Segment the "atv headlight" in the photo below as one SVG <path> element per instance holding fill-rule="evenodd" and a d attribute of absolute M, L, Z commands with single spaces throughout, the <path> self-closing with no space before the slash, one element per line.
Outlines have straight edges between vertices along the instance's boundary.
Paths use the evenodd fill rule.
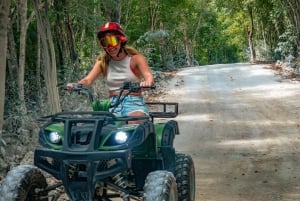
<path fill-rule="evenodd" d="M 122 144 L 126 142 L 128 138 L 128 134 L 127 133 L 123 131 L 120 131 L 116 133 L 114 137 L 116 142 L 119 144 Z"/>
<path fill-rule="evenodd" d="M 117 128 L 112 128 L 112 130 L 109 126 L 107 129 L 111 129 L 111 131 L 110 131 L 105 134 L 103 134 L 103 136 L 101 140 L 101 144 L 100 146 L 106 147 L 115 146 L 119 147 L 122 146 L 126 146 L 131 140 L 131 139 L 136 127 L 135 125 L 123 125 L 123 126 L 116 129 Z"/>
<path fill-rule="evenodd" d="M 60 143 L 62 139 L 58 132 L 54 131 L 50 132 L 49 131 L 48 137 L 50 142 L 54 144 L 56 144 Z"/>

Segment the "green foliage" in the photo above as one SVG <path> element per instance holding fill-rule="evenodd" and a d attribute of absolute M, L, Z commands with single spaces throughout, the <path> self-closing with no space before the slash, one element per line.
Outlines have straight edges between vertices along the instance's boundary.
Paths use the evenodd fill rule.
<path fill-rule="evenodd" d="M 295 30 L 296 29 L 292 26 L 289 26 L 287 30 L 282 34 L 279 37 L 279 41 L 275 50 L 275 53 L 279 55 L 284 59 L 285 57 L 292 56 L 297 56 L 297 36 Z"/>
<path fill-rule="evenodd" d="M 146 32 L 141 36 L 139 37 L 135 43 L 136 47 L 140 48 L 141 53 L 148 59 L 149 65 L 153 68 L 158 70 L 159 69 L 163 67 L 163 66 L 168 67 L 169 65 L 166 58 L 161 56 L 163 54 L 162 51 L 165 51 L 168 44 L 169 32 L 165 30 L 158 30 L 154 31 L 150 31 Z"/>
<path fill-rule="evenodd" d="M 254 30 L 252 42 L 259 58 L 266 59 L 284 57 L 290 55 L 297 56 L 299 51 L 300 29 L 298 25 L 300 20 L 298 12 L 292 5 L 299 6 L 299 1 L 285 0 L 170 0 L 151 0 L 147 1 L 133 0 L 118 0 L 121 8 L 121 23 L 128 37 L 128 43 L 136 47 L 148 60 L 153 70 L 166 70 L 175 69 L 187 66 L 247 61 L 249 52 L 249 42 L 246 37 L 251 26 Z M 96 37 L 99 26 L 110 19 L 104 5 L 111 1 L 89 0 L 52 1 L 47 11 L 47 15 L 51 23 L 51 31 L 54 38 L 57 68 L 57 75 L 59 84 L 77 81 L 89 72 L 93 65 L 96 58 L 101 50 Z M 44 103 L 47 98 L 45 87 L 43 70 L 45 67 L 37 63 L 38 55 L 38 33 L 35 17 L 28 23 L 26 50 L 25 94 L 27 105 L 35 109 L 41 107 L 41 113 L 47 109 Z M 7 70 L 6 91 L 6 101 L 5 114 L 8 115 L 15 110 L 13 105 L 18 105 L 18 91 L 16 84 L 20 32 L 17 2 L 12 1 L 11 12 L 11 34 L 9 50 L 15 49 L 15 56 L 10 51 L 9 65 Z M 28 17 L 33 9 L 32 1 L 28 1 Z M 251 24 L 250 11 L 253 15 L 253 25 Z"/>

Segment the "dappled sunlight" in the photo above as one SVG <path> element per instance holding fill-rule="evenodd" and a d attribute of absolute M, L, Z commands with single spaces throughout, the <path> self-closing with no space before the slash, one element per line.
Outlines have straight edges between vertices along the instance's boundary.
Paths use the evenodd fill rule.
<path fill-rule="evenodd" d="M 176 85 L 170 91 L 174 98 L 179 104 L 179 114 L 176 118 L 179 124 L 180 133 L 174 142 L 177 151 L 191 154 L 197 165 L 196 172 L 197 178 L 200 183 L 197 189 L 197 195 L 206 200 L 236 200 L 240 201 L 259 200 L 299 200 L 300 191 L 298 174 L 300 170 L 299 162 L 300 158 L 300 116 L 299 85 L 287 82 L 279 82 L 273 72 L 258 65 L 243 64 L 239 65 L 233 64 L 204 66 L 182 70 L 179 74 L 180 78 L 176 80 Z M 213 197 L 206 196 L 208 191 L 213 191 Z"/>
<path fill-rule="evenodd" d="M 211 120 L 212 116 L 212 114 L 200 114 L 188 115 L 180 114 L 180 116 L 176 118 L 181 121 L 186 121 L 190 122 L 193 121 L 198 122 Z"/>
<path fill-rule="evenodd" d="M 181 101 L 181 104 L 178 105 L 181 105 L 186 103 L 190 104 L 193 103 L 193 104 L 197 103 L 195 104 L 199 103 L 199 107 L 202 106 L 200 105 L 205 103 L 206 104 L 211 102 L 211 100 L 205 97 L 199 99 L 198 97 L 190 97 L 184 101 Z"/>
<path fill-rule="evenodd" d="M 234 146 L 238 148 L 241 147 L 249 146 L 250 145 L 261 146 L 265 146 L 266 144 L 271 145 L 281 145 L 288 144 L 292 141 L 295 141 L 295 139 L 290 137 L 290 136 L 285 137 L 283 136 L 278 136 L 270 138 L 252 139 L 245 139 L 227 140 L 223 141 L 217 144 L 220 146 Z M 299 142 L 300 144 L 300 139 Z"/>
<path fill-rule="evenodd" d="M 295 186 L 290 190 L 292 191 L 286 192 L 284 193 L 284 197 L 288 198 L 289 200 L 294 201 L 299 200 L 300 194 L 300 186 Z"/>
<path fill-rule="evenodd" d="M 298 94 L 299 85 L 286 85 L 282 83 L 270 83 L 268 84 L 263 84 L 255 86 L 247 87 L 240 88 L 240 90 L 247 91 L 251 93 L 251 95 L 252 95 L 258 98 L 279 98 L 277 97 L 284 98 L 290 96 L 294 96 L 297 94 Z M 275 86 L 278 86 L 276 89 Z"/>
<path fill-rule="evenodd" d="M 201 67 L 189 67 L 191 68 L 186 68 L 182 71 L 177 72 L 177 76 L 185 76 L 195 74 L 195 72 L 198 72 L 202 70 L 203 68 L 201 70 Z"/>
<path fill-rule="evenodd" d="M 260 65 L 251 65 L 251 68 L 256 68 L 258 69 L 249 71 L 249 64 L 246 64 L 234 69 L 231 65 L 214 65 L 208 68 L 200 67 L 190 68 L 180 72 L 177 74 L 184 77 L 184 83 L 186 83 L 188 87 L 182 86 L 175 86 L 172 90 L 171 94 L 177 94 L 180 98 L 182 102 L 186 102 L 199 103 L 205 103 L 205 100 L 201 100 L 202 98 L 201 94 L 209 90 L 229 99 L 233 95 L 237 98 L 244 98 L 245 100 L 249 99 L 258 98 L 267 101 L 270 99 L 276 99 L 292 97 L 298 94 L 299 86 L 295 84 L 278 82 L 274 80 L 273 72 L 266 69 L 262 69 Z M 242 77 L 246 74 L 240 74 L 240 71 L 247 71 L 246 77 Z M 209 82 L 211 79 L 219 81 L 217 82 Z M 194 93 L 199 94 L 198 97 L 193 97 Z M 187 93 L 191 95 L 190 97 L 184 97 Z M 242 97 L 237 96 L 241 93 Z M 217 73 L 212 73 L 216 71 Z M 210 85 L 206 84 L 210 83 Z"/>
<path fill-rule="evenodd" d="M 254 119 L 252 120 L 235 120 L 228 122 L 227 120 L 226 124 L 228 125 L 235 126 L 235 125 L 237 126 L 242 125 L 240 124 L 246 125 L 250 127 L 264 126 L 268 126 L 272 127 L 277 126 L 281 127 L 282 126 L 297 126 L 297 122 L 290 120 L 284 120 L 286 121 L 280 120 L 266 120 L 258 119 Z"/>
<path fill-rule="evenodd" d="M 263 121 L 259 119 L 255 120 L 247 120 L 249 121 L 241 120 L 237 120 L 229 122 L 227 120 L 226 125 L 228 126 L 237 127 L 241 125 L 241 124 L 246 125 L 249 127 L 253 127 L 254 128 L 260 126 L 268 126 L 272 127 L 276 126 L 281 127 L 292 126 L 297 127 L 297 125 L 298 123 L 294 121 L 286 121 L 284 122 L 280 120 L 269 120 Z M 215 124 L 223 124 L 224 120 L 220 118 L 218 119 L 215 115 L 211 113 L 206 113 L 208 114 L 204 114 L 186 115 L 180 114 L 180 116 L 176 118 L 181 121 L 186 121 L 201 122 L 205 122 L 209 121 Z"/>
<path fill-rule="evenodd" d="M 209 185 L 214 186 L 217 182 L 218 184 L 218 178 L 215 177 L 217 176 L 213 177 L 208 177 L 201 179 L 201 181 L 200 182 L 206 185 Z"/>

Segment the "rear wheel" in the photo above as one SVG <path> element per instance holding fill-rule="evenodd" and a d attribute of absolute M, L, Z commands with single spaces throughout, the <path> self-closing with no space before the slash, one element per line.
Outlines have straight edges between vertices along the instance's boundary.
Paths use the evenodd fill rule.
<path fill-rule="evenodd" d="M 175 174 L 177 185 L 178 195 L 178 199 L 181 201 L 194 201 L 195 199 L 195 173 L 194 164 L 192 159 L 191 156 L 184 154 L 176 154 L 176 169 Z"/>
<path fill-rule="evenodd" d="M 149 173 L 145 181 L 144 190 L 144 201 L 178 201 L 177 189 L 176 182 L 175 178 L 171 172 L 165 171 L 159 170 L 161 171 L 156 171 Z"/>
<path fill-rule="evenodd" d="M 22 165 L 16 167 L 9 171 L 3 182 L 1 186 L 0 193 L 2 199 L 6 201 L 48 201 L 47 192 L 43 191 L 47 186 L 46 180 L 44 176 L 41 171 L 37 168 L 33 166 L 29 165 Z"/>

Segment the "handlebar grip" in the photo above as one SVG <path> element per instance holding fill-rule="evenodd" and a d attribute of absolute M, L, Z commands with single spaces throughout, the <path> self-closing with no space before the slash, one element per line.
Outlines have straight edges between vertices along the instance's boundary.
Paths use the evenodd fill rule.
<path fill-rule="evenodd" d="M 139 88 L 152 89 L 156 89 L 156 85 L 153 85 L 149 86 L 141 87 Z"/>
<path fill-rule="evenodd" d="M 78 91 L 79 89 L 79 91 L 83 89 L 83 84 L 82 84 L 77 83 L 73 84 L 73 90 Z"/>
<path fill-rule="evenodd" d="M 145 86 L 141 87 L 139 82 L 124 82 L 123 85 L 123 87 L 121 88 L 126 89 L 131 89 L 146 88 L 155 89 L 156 87 L 156 85 L 155 84 L 151 86 Z"/>
<path fill-rule="evenodd" d="M 84 88 L 82 84 L 76 83 L 71 83 L 67 85 L 67 87 L 66 85 L 64 89 L 68 91 L 80 91 Z"/>

